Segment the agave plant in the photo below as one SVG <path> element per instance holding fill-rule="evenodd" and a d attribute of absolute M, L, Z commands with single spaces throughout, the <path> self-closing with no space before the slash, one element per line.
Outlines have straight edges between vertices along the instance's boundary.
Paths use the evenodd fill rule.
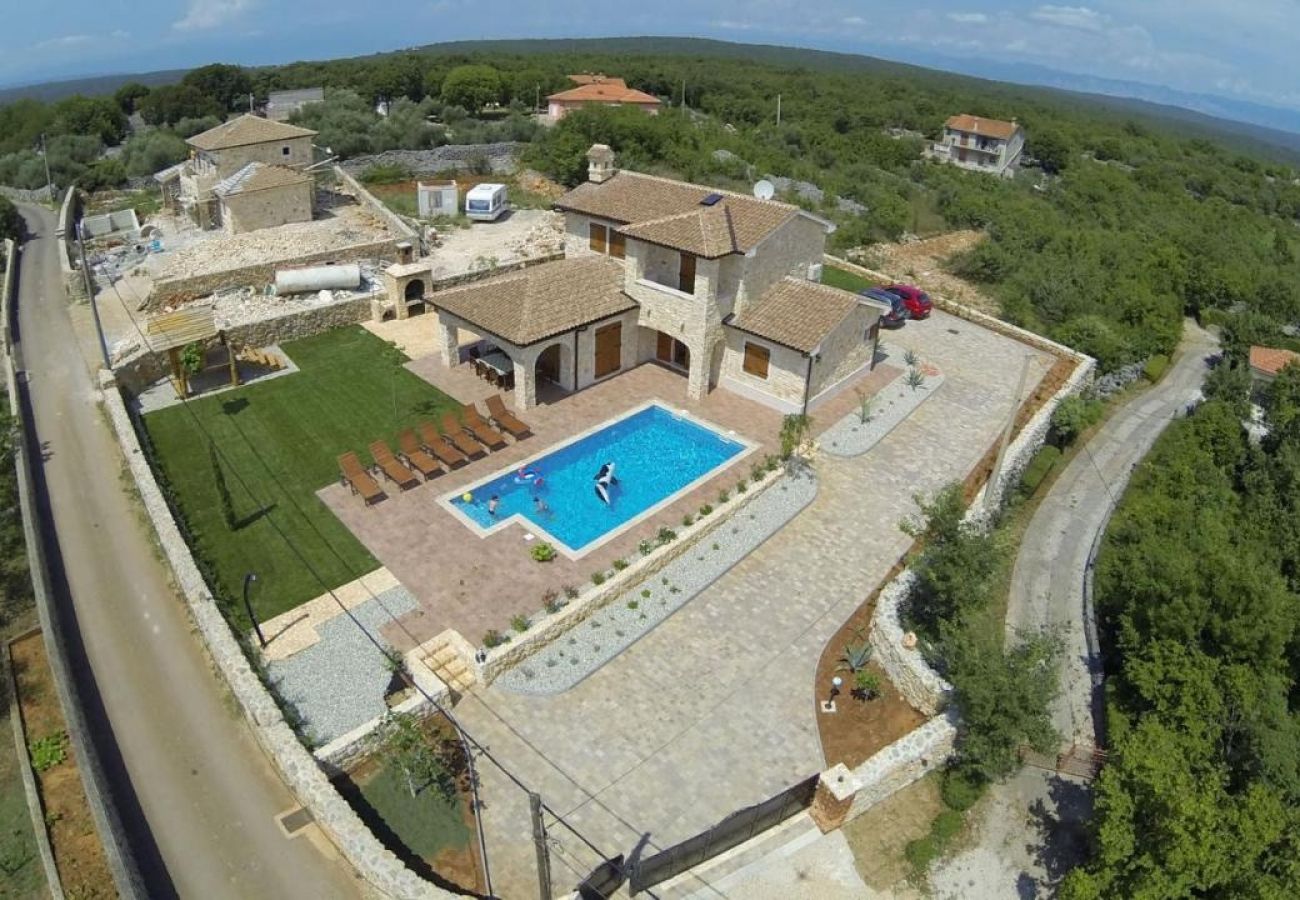
<path fill-rule="evenodd" d="M 856 673 L 867 666 L 872 656 L 872 649 L 859 628 L 853 633 L 857 643 L 850 642 L 845 645 L 836 670 L 846 670 L 852 673 Z"/>

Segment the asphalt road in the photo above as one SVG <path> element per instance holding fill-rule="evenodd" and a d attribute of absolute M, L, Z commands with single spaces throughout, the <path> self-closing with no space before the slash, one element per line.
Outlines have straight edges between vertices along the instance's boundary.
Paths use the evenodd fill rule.
<path fill-rule="evenodd" d="M 74 336 L 61 281 L 53 212 L 26 204 L 21 208 L 32 236 L 21 255 L 18 338 L 27 370 L 36 437 L 42 451 L 35 474 L 53 551 L 50 560 L 57 601 L 75 625 L 71 664 L 83 679 L 90 726 L 99 745 L 151 897 L 227 897 L 324 898 L 360 896 L 360 883 L 326 843 L 313 836 L 285 837 L 273 817 L 297 805 L 247 729 L 205 655 L 153 547 L 141 509 L 125 490 L 121 454 L 97 402 L 97 394 Z"/>
<path fill-rule="evenodd" d="M 1199 397 L 1209 357 L 1219 349 L 1216 338 L 1189 320 L 1185 323 L 1182 342 L 1163 380 L 1116 411 L 1053 483 L 1028 525 L 1014 568 L 1006 622 L 1009 639 L 1016 629 L 1055 629 L 1065 641 L 1061 672 L 1061 691 L 1053 707 L 1053 719 L 1067 746 L 1075 742 L 1102 747 L 1099 737 L 1100 713 L 1100 661 L 1088 641 L 1084 600 L 1085 574 L 1097 536 L 1102 532 L 1134 466 L 1143 458 L 1168 423 Z"/>

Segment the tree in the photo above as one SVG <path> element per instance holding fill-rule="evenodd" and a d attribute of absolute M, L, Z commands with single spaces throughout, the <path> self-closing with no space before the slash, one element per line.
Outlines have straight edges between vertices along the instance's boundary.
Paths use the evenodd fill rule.
<path fill-rule="evenodd" d="M 117 89 L 114 95 L 114 101 L 124 114 L 130 115 L 136 111 L 139 100 L 149 94 L 151 90 L 147 85 L 139 82 L 128 82 Z"/>
<path fill-rule="evenodd" d="M 122 161 L 116 158 L 106 158 L 97 161 L 90 165 L 78 181 L 80 187 L 91 193 L 101 190 L 118 187 L 127 181 L 127 173 Z"/>
<path fill-rule="evenodd" d="M 249 95 L 252 91 L 252 83 L 246 71 L 240 66 L 224 64 L 211 64 L 190 71 L 182 78 L 181 86 L 193 88 L 200 94 L 216 101 L 223 110 L 230 110 L 238 106 L 247 110 Z"/>
<path fill-rule="evenodd" d="M 0 240 L 7 238 L 17 241 L 23 238 L 24 232 L 24 221 L 13 202 L 6 197 L 0 195 Z M 10 264 L 14 264 L 11 259 Z"/>
<path fill-rule="evenodd" d="M 932 640 L 939 638 L 944 623 L 955 623 L 966 612 L 984 605 L 988 598 L 989 581 L 997 562 L 993 540 L 977 527 L 964 521 L 965 505 L 960 483 L 953 483 L 942 489 L 932 500 L 916 497 L 921 510 L 922 524 L 906 522 L 900 526 L 904 532 L 922 541 L 923 551 L 914 566 L 916 578 L 909 596 L 906 615 L 909 623 L 914 629 Z"/>
<path fill-rule="evenodd" d="M 432 786 L 443 796 L 450 796 L 454 791 L 454 781 L 449 766 L 433 744 L 431 737 L 427 734 L 418 717 L 411 713 L 388 712 L 381 724 L 381 743 L 383 755 L 391 758 L 401 771 L 411 797 L 415 799 L 422 790 Z"/>
<path fill-rule="evenodd" d="M 442 84 L 442 99 L 444 103 L 462 106 L 472 114 L 476 114 L 486 105 L 500 100 L 502 91 L 502 83 L 500 75 L 496 69 L 490 66 L 478 64 L 457 67 L 449 72 Z"/>
<path fill-rule="evenodd" d="M 225 110 L 220 101 L 203 93 L 193 86 L 188 84 L 160 86 L 138 101 L 138 109 L 146 123 L 156 125 L 171 125 L 183 119 L 207 116 L 224 116 Z"/>
<path fill-rule="evenodd" d="M 135 135 L 125 143 L 122 157 L 128 175 L 137 176 L 150 175 L 185 159 L 188 154 L 188 145 L 176 134 L 163 129 L 157 129 Z"/>
<path fill-rule="evenodd" d="M 58 102 L 54 107 L 55 119 L 54 129 L 66 134 L 95 136 L 105 144 L 114 145 L 121 141 L 127 130 L 126 117 L 114 101 L 106 98 L 91 98 L 75 95 Z"/>
<path fill-rule="evenodd" d="M 1050 131 L 1034 132 L 1027 142 L 1027 150 L 1031 156 L 1038 160 L 1044 171 L 1057 174 L 1065 170 L 1069 164 L 1070 146 L 1060 132 Z"/>

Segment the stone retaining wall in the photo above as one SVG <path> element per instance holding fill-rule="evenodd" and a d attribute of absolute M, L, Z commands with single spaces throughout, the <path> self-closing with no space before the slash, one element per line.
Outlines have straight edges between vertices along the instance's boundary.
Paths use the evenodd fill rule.
<path fill-rule="evenodd" d="M 372 155 L 360 156 L 344 161 L 341 165 L 349 171 L 359 173 L 372 165 L 401 165 L 411 170 L 415 175 L 432 174 L 466 168 L 478 157 L 486 158 L 493 173 L 511 173 L 516 167 L 518 154 L 525 144 L 517 142 L 497 142 L 485 144 L 450 144 L 427 150 L 391 150 Z"/>
<path fill-rule="evenodd" d="M 397 898 L 448 898 L 456 896 L 420 878 L 378 841 L 330 781 L 326 771 L 292 731 L 269 692 L 253 670 L 206 585 L 141 448 L 133 422 L 111 373 L 103 371 L 100 376 L 104 405 L 153 528 L 196 627 L 218 671 L 230 689 L 260 745 L 271 758 L 288 787 L 365 881 L 386 896 Z"/>
<path fill-rule="evenodd" d="M 519 664 L 528 657 L 559 639 L 617 597 L 653 576 L 735 515 L 784 476 L 783 469 L 764 474 L 764 478 L 742 495 L 735 496 L 726 504 L 715 509 L 712 515 L 698 519 L 691 525 L 680 530 L 677 539 L 632 562 L 626 569 L 616 573 L 602 584 L 591 588 L 556 612 L 539 615 L 526 632 L 513 638 L 510 642 L 487 651 L 486 659 L 480 662 L 472 659 L 464 660 L 475 667 L 478 679 L 484 684 L 489 684 L 505 671 Z"/>
<path fill-rule="evenodd" d="M 174 305 L 210 295 L 219 290 L 242 287 L 259 287 L 273 282 L 276 270 L 318 264 L 353 262 L 376 259 L 392 260 L 396 258 L 395 244 L 408 238 L 400 236 L 348 245 L 320 252 L 290 257 L 194 276 L 179 276 L 155 280 L 146 302 L 147 307 L 156 310 L 168 305 Z"/>
<path fill-rule="evenodd" d="M 884 668 L 892 683 L 908 703 L 925 715 L 934 716 L 946 707 L 952 691 L 952 685 L 930 667 L 919 650 L 906 648 L 903 643 L 904 633 L 901 622 L 900 607 L 906 600 L 916 577 L 912 570 L 906 569 L 879 591 L 868 640 L 873 649 L 873 657 Z"/>
<path fill-rule="evenodd" d="M 145 898 L 144 881 L 134 858 L 100 754 L 86 719 L 83 701 L 66 648 L 72 644 L 67 633 L 70 626 L 53 597 L 45 538 L 32 463 L 40 448 L 29 443 L 34 439 L 26 381 L 17 376 L 22 366 L 21 349 L 12 340 L 17 320 L 16 301 L 18 258 L 14 241 L 5 240 L 6 269 L 0 291 L 0 340 L 3 344 L 4 374 L 11 412 L 20 438 L 13 442 L 16 482 L 30 579 L 51 670 L 91 815 L 118 893 L 125 898 Z"/>
<path fill-rule="evenodd" d="M 52 198 L 47 188 L 27 189 L 17 188 L 6 185 L 0 185 L 0 195 L 16 202 L 35 203 L 52 202 Z"/>
<path fill-rule="evenodd" d="M 427 250 L 419 233 L 407 223 L 406 219 L 396 213 L 371 194 L 364 186 L 341 167 L 336 165 L 333 170 L 339 178 L 356 196 L 362 202 L 406 240 L 410 242 L 417 256 L 424 256 Z"/>

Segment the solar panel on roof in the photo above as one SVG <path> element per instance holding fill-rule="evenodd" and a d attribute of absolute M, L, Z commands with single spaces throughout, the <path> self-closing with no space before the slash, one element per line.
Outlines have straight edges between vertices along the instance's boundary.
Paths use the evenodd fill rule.
<path fill-rule="evenodd" d="M 700 202 L 701 205 L 708 206 L 713 206 L 721 200 L 723 199 L 723 195 L 715 192 L 716 193 L 711 193 L 704 197 Z"/>

